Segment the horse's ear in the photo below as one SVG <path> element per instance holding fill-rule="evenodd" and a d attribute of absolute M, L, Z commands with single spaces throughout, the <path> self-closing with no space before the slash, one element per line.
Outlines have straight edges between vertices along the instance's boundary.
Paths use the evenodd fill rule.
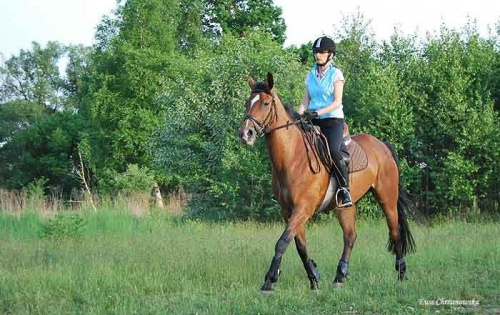
<path fill-rule="evenodd" d="M 247 80 L 249 86 L 250 86 L 251 89 L 255 89 L 253 88 L 255 87 L 257 83 L 256 82 L 251 76 L 250 73 Z"/>
<path fill-rule="evenodd" d="M 267 78 L 267 84 L 269 88 L 269 90 L 272 90 L 274 85 L 274 80 L 273 75 L 269 72 L 268 71 Z"/>

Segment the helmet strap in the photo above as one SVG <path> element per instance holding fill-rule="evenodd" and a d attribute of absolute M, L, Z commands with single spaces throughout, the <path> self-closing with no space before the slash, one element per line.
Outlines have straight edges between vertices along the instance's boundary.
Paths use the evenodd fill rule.
<path fill-rule="evenodd" d="M 319 64 L 321 63 L 316 63 L 317 66 L 322 66 L 320 67 L 324 66 L 333 59 L 333 53 L 331 52 L 329 52 L 327 60 L 323 63 Z"/>

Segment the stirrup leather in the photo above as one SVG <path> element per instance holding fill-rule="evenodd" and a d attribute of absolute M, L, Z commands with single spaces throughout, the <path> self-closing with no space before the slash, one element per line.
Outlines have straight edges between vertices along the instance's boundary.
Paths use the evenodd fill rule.
<path fill-rule="evenodd" d="M 339 203 L 336 205 L 340 208 L 349 207 L 353 205 L 352 200 L 350 193 L 348 189 L 344 187 L 342 187 L 338 189 L 335 196 L 335 200 L 338 201 L 339 201 L 339 194 L 341 191 L 349 197 L 350 202 L 344 204 L 342 198 L 340 199 L 340 203 Z"/>

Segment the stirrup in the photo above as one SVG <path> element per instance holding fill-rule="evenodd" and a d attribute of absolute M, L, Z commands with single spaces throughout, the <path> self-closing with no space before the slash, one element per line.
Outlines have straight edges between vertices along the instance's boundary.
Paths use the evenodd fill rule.
<path fill-rule="evenodd" d="M 348 189 L 344 187 L 342 187 L 338 189 L 335 196 L 335 200 L 337 201 L 339 200 L 338 196 L 341 191 L 348 196 L 349 202 L 345 203 L 343 203 L 343 199 L 345 199 L 346 198 L 341 198 L 340 201 L 337 205 L 338 208 L 344 208 L 349 207 L 353 205 L 352 200 L 350 193 Z M 346 195 L 342 196 L 345 197 L 345 196 Z"/>

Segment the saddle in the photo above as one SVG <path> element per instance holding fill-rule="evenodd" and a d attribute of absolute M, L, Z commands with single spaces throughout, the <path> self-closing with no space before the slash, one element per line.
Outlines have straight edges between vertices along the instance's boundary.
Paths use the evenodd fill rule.
<path fill-rule="evenodd" d="M 362 147 L 355 141 L 356 135 L 350 136 L 348 125 L 344 121 L 343 135 L 343 143 L 340 150 L 342 156 L 348 167 L 348 172 L 352 173 L 360 171 L 366 168 L 368 164 L 368 161 L 366 153 Z M 325 136 L 322 133 L 320 138 L 323 143 L 320 147 L 319 145 L 315 148 L 319 149 L 321 146 L 327 150 L 328 156 L 330 156 L 330 152 L 327 140 Z M 319 130 L 321 128 L 315 127 Z"/>

